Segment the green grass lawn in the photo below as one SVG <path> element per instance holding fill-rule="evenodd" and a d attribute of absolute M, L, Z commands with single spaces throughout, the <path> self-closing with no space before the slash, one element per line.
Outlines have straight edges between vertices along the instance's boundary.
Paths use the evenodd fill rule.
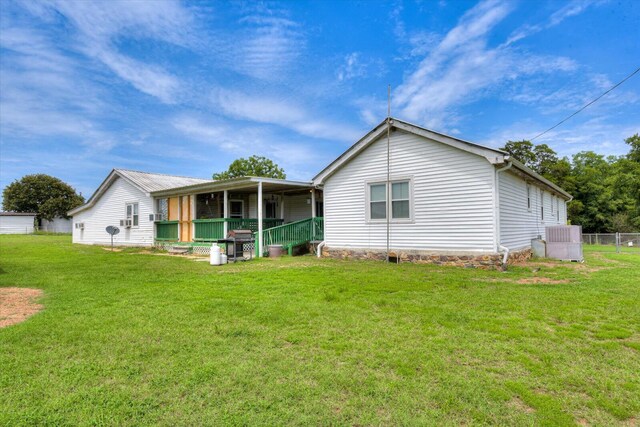
<path fill-rule="evenodd" d="M 464 424 L 537 425 L 636 425 L 640 419 L 640 255 L 588 252 L 586 265 L 554 263 L 522 266 L 502 272 L 406 264 L 388 265 L 378 262 L 319 260 L 309 256 L 256 261 L 219 267 L 183 258 L 136 253 L 135 249 L 112 253 L 99 247 L 71 246 L 69 236 L 0 236 L 0 286 L 43 288 L 45 310 L 20 324 L 0 329 L 0 425 L 308 425 L 460 425 Z"/>

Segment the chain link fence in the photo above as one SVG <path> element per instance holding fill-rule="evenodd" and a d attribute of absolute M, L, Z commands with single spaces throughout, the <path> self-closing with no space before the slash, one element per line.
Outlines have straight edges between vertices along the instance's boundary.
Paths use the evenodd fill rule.
<path fill-rule="evenodd" d="M 585 247 L 596 251 L 624 253 L 633 253 L 640 254 L 640 233 L 584 233 L 582 236 L 582 242 Z"/>

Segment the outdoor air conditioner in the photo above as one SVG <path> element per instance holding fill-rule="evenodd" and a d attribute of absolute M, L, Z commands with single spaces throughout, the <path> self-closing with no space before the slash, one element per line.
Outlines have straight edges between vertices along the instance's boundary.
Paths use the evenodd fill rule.
<path fill-rule="evenodd" d="M 162 214 L 157 213 L 155 214 L 149 214 L 149 221 L 163 221 L 164 219 L 164 215 Z"/>
<path fill-rule="evenodd" d="M 583 261 L 582 242 L 582 230 L 581 226 L 571 225 L 572 226 L 562 225 L 556 226 L 546 227 L 546 256 L 550 258 L 569 261 Z"/>
<path fill-rule="evenodd" d="M 85 229 L 84 228 L 84 223 L 80 222 L 81 223 L 75 223 L 75 228 L 81 230 Z"/>
<path fill-rule="evenodd" d="M 132 224 L 132 220 L 126 219 L 122 219 L 124 220 L 120 220 L 120 226 L 127 228 L 131 228 Z"/>

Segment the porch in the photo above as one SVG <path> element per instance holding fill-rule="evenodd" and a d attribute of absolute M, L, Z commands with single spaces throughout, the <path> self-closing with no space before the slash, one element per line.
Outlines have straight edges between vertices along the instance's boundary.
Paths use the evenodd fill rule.
<path fill-rule="evenodd" d="M 321 191 L 312 187 L 310 183 L 263 178 L 248 177 L 240 179 L 202 184 L 193 186 L 153 193 L 156 205 L 155 224 L 155 242 L 164 245 L 172 243 L 188 246 L 200 246 L 212 243 L 225 238 L 230 230 L 239 229 L 248 229 L 254 233 L 256 242 L 255 247 L 257 256 L 261 256 L 269 244 L 302 244 L 306 241 L 316 240 L 320 236 L 323 208 Z"/>

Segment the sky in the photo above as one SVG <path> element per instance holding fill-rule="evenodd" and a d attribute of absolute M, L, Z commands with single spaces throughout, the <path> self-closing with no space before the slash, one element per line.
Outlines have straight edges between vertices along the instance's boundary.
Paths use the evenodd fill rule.
<path fill-rule="evenodd" d="M 640 67 L 640 2 L 634 0 L 518 1 L 288 1 L 284 2 L 74 1 L 0 1 L 0 189 L 27 174 L 44 173 L 58 177 L 89 197 L 113 167 L 206 178 L 227 168 L 234 159 L 254 155 L 268 156 L 285 169 L 288 179 L 308 180 L 386 117 L 387 87 L 391 85 L 391 115 L 449 135 L 498 148 L 509 140 L 529 139 L 560 121 Z M 640 131 L 640 73 L 582 113 L 534 142 L 547 144 L 563 156 L 590 149 L 605 155 L 622 155 L 628 151 L 624 139 Z"/>

